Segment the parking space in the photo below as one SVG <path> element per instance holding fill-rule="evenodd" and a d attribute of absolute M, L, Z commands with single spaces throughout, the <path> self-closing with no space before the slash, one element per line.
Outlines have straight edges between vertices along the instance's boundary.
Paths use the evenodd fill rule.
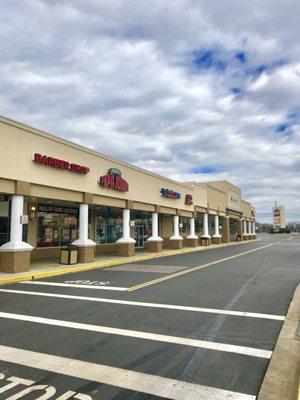
<path fill-rule="evenodd" d="M 155 399 L 255 400 L 279 333 L 294 289 L 300 278 L 298 262 L 300 253 L 298 246 L 279 247 L 274 240 L 273 246 L 265 247 L 265 242 L 184 255 L 159 258 L 146 262 L 102 270 L 96 270 L 66 275 L 37 282 L 9 285 L 0 287 L 0 399 L 51 399 L 62 400 L 74 398 L 83 400 L 98 399 Z M 175 274 L 173 278 L 130 292 L 125 289 L 134 285 L 163 277 L 171 277 Z M 216 262 L 205 268 L 188 270 L 193 267 Z M 103 288 L 124 288 L 108 290 Z"/>

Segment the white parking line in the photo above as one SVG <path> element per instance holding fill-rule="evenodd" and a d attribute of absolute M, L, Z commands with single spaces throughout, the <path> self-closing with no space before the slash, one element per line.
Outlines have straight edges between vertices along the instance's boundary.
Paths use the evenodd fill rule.
<path fill-rule="evenodd" d="M 65 287 L 76 288 L 93 289 L 102 290 L 121 291 L 125 291 L 129 288 L 123 287 L 103 286 L 96 286 L 80 284 L 76 284 L 64 283 L 57 282 L 39 281 L 23 281 L 22 284 L 28 284 L 41 285 L 50 286 Z"/>
<path fill-rule="evenodd" d="M 79 360 L 36 352 L 0 345 L 0 360 L 7 362 L 39 369 L 78 378 L 123 388 L 175 400 L 255 400 L 255 396 L 195 384 L 168 378 L 133 371 Z"/>
<path fill-rule="evenodd" d="M 26 315 L 0 312 L 0 318 L 18 320 L 35 323 L 82 330 L 117 335 L 149 340 L 176 344 L 213 350 L 234 353 L 250 356 L 269 359 L 273 352 L 265 350 L 248 347 L 200 340 L 159 334 L 110 327 L 102 326 L 66 321 Z"/>
<path fill-rule="evenodd" d="M 285 317 L 279 315 L 256 313 L 250 312 L 215 309 L 205 308 L 186 306 L 152 303 L 144 302 L 139 302 L 123 300 L 104 298 L 70 295 L 40 292 L 28 291 L 17 290 L 9 289 L 0 289 L 0 292 L 19 294 L 24 295 L 28 295 L 48 297 L 56 298 L 71 299 L 83 301 L 88 301 L 108 303 L 128 305 L 131 306 L 138 306 L 154 308 L 165 309 L 188 311 L 194 312 L 207 313 L 220 314 L 233 316 L 259 318 L 273 320 L 284 321 Z"/>

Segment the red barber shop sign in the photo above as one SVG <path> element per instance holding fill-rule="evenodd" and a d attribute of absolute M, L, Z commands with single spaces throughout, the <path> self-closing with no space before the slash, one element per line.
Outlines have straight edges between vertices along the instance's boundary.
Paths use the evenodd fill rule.
<path fill-rule="evenodd" d="M 107 173 L 106 175 L 100 177 L 99 183 L 101 187 L 110 188 L 119 191 L 123 192 L 128 191 L 129 187 L 129 186 L 128 182 L 121 177 L 121 172 L 119 169 L 115 168 L 110 168 Z"/>
<path fill-rule="evenodd" d="M 58 159 L 50 156 L 42 155 L 38 153 L 34 153 L 34 162 L 38 163 L 38 164 L 50 166 L 54 168 L 62 169 L 71 171 L 71 172 L 79 174 L 86 174 L 89 172 L 89 168 L 78 164 L 68 162 L 68 161 Z"/>

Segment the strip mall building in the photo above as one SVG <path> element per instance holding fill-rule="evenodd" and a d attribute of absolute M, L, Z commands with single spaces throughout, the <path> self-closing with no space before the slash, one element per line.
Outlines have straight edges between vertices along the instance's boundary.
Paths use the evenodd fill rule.
<path fill-rule="evenodd" d="M 150 251 L 158 252 L 165 248 L 179 249 L 183 246 L 197 246 L 224 243 L 255 238 L 255 208 L 241 198 L 241 190 L 227 181 L 207 182 L 203 183 L 193 182 L 180 183 L 98 153 L 91 150 L 8 119 L 0 117 L 0 271 L 12 273 L 29 270 L 31 261 L 46 259 L 59 259 L 61 246 L 72 243 L 77 246 L 79 262 L 92 262 L 95 255 L 106 253 L 122 255 L 133 255 L 138 248 L 146 248 Z"/>

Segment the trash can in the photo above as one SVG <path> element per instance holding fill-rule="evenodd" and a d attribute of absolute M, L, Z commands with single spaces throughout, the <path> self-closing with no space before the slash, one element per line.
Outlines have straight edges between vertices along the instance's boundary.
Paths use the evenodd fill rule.
<path fill-rule="evenodd" d="M 69 265 L 76 264 L 77 262 L 77 254 L 78 252 L 76 246 L 68 245 L 69 246 L 65 246 L 61 247 L 61 252 L 60 263 L 65 265 Z"/>

